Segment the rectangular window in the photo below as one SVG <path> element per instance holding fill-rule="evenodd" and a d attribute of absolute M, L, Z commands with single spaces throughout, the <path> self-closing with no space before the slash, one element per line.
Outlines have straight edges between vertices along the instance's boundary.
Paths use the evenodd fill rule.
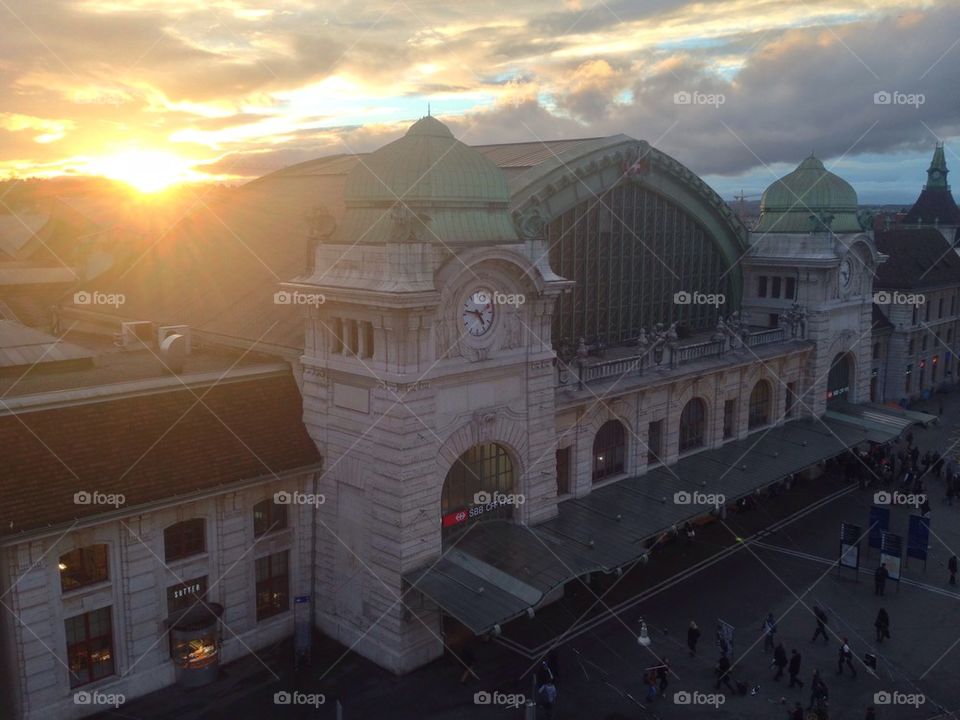
<path fill-rule="evenodd" d="M 736 420 L 735 421 L 736 403 L 736 399 L 727 399 L 724 404 L 723 435 L 724 440 L 734 437 Z"/>
<path fill-rule="evenodd" d="M 368 359 L 374 357 L 374 335 L 373 326 L 371 322 L 366 321 L 362 323 L 363 327 L 363 340 L 362 344 L 363 350 L 362 357 Z"/>
<path fill-rule="evenodd" d="M 785 417 L 790 418 L 794 417 L 796 405 L 796 382 L 787 383 L 785 402 Z"/>
<path fill-rule="evenodd" d="M 67 651 L 67 662 L 70 673 L 70 684 L 71 688 L 91 683 L 114 674 L 113 646 L 111 612 L 111 607 L 106 607 L 64 620 Z"/>
<path fill-rule="evenodd" d="M 277 531 L 287 527 L 288 521 L 287 505 L 278 503 L 272 498 L 267 498 L 254 506 L 253 513 L 254 537 L 259 537 L 269 532 Z"/>
<path fill-rule="evenodd" d="M 164 530 L 165 561 L 169 562 L 185 558 L 205 552 L 205 520 L 201 518 L 196 518 L 172 525 Z"/>
<path fill-rule="evenodd" d="M 787 277 L 785 280 L 785 290 L 784 297 L 790 299 L 796 299 L 796 278 L 792 277 Z"/>
<path fill-rule="evenodd" d="M 570 463 L 571 451 L 570 447 L 556 449 L 556 456 L 557 490 L 557 496 L 563 496 L 570 493 L 570 475 L 571 467 Z"/>
<path fill-rule="evenodd" d="M 76 549 L 60 556 L 58 565 L 60 573 L 61 588 L 62 592 L 66 592 L 89 585 L 109 580 L 108 559 L 108 547 L 105 543 Z"/>
<path fill-rule="evenodd" d="M 648 439 L 647 441 L 648 451 L 647 464 L 651 465 L 660 463 L 662 455 L 662 432 L 663 420 L 658 420 L 649 423 L 648 428 Z"/>
<path fill-rule="evenodd" d="M 767 297 L 767 276 L 758 276 L 758 297 L 764 298 Z"/>
<path fill-rule="evenodd" d="M 351 320 L 347 321 L 348 333 L 349 351 L 352 356 L 359 356 L 359 324 L 356 320 Z"/>
<path fill-rule="evenodd" d="M 167 604 L 167 614 L 171 615 L 189 610 L 192 606 L 205 598 L 208 585 L 207 575 L 176 584 L 168 587 L 166 592 Z"/>
<path fill-rule="evenodd" d="M 781 294 L 781 286 L 782 280 L 780 276 L 776 276 L 772 278 L 771 298 L 780 298 Z"/>
<path fill-rule="evenodd" d="M 289 610 L 289 587 L 288 552 L 284 551 L 256 560 L 256 616 L 259 621 Z"/>
<path fill-rule="evenodd" d="M 930 308 L 931 306 L 928 302 L 925 306 L 924 319 L 925 322 L 930 320 Z"/>
<path fill-rule="evenodd" d="M 337 354 L 343 353 L 344 349 L 344 340 L 343 321 L 339 318 L 334 318 L 332 321 L 332 331 L 333 335 L 331 352 Z"/>

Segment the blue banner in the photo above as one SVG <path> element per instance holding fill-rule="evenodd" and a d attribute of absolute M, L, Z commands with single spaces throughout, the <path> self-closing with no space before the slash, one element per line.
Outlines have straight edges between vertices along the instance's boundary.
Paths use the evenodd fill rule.
<path fill-rule="evenodd" d="M 883 532 L 889 530 L 890 516 L 890 509 L 874 505 L 871 507 L 868 525 L 869 525 L 868 546 L 872 548 L 880 549 L 881 545 Z"/>
<path fill-rule="evenodd" d="M 930 518 L 915 515 L 911 515 L 909 521 L 907 547 L 907 556 L 926 561 L 928 553 L 930 532 Z"/>

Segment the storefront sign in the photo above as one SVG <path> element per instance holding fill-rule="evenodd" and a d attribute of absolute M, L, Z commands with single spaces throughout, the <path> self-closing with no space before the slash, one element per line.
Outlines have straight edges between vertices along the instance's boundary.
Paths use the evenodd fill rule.
<path fill-rule="evenodd" d="M 480 493 L 476 495 L 490 498 L 489 502 L 473 505 L 444 515 L 442 519 L 442 527 L 446 528 L 458 525 L 503 507 L 511 507 L 523 501 L 523 495 L 512 495 L 497 492 L 493 493 Z"/>

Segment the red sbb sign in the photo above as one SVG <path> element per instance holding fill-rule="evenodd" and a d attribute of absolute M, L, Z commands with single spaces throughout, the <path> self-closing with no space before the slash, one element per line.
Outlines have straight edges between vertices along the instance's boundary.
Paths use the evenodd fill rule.
<path fill-rule="evenodd" d="M 442 521 L 442 527 L 445 528 L 461 524 L 467 520 L 469 516 L 468 510 L 459 510 L 443 516 Z"/>

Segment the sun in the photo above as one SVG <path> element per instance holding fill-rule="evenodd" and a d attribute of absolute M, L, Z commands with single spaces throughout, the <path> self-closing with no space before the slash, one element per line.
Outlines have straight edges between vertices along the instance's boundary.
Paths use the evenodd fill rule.
<path fill-rule="evenodd" d="M 94 174 L 126 183 L 142 193 L 148 194 L 160 192 L 176 184 L 199 180 L 199 174 L 192 170 L 193 161 L 168 152 L 152 150 L 128 150 L 114 154 L 92 159 L 90 163 L 90 171 Z"/>

